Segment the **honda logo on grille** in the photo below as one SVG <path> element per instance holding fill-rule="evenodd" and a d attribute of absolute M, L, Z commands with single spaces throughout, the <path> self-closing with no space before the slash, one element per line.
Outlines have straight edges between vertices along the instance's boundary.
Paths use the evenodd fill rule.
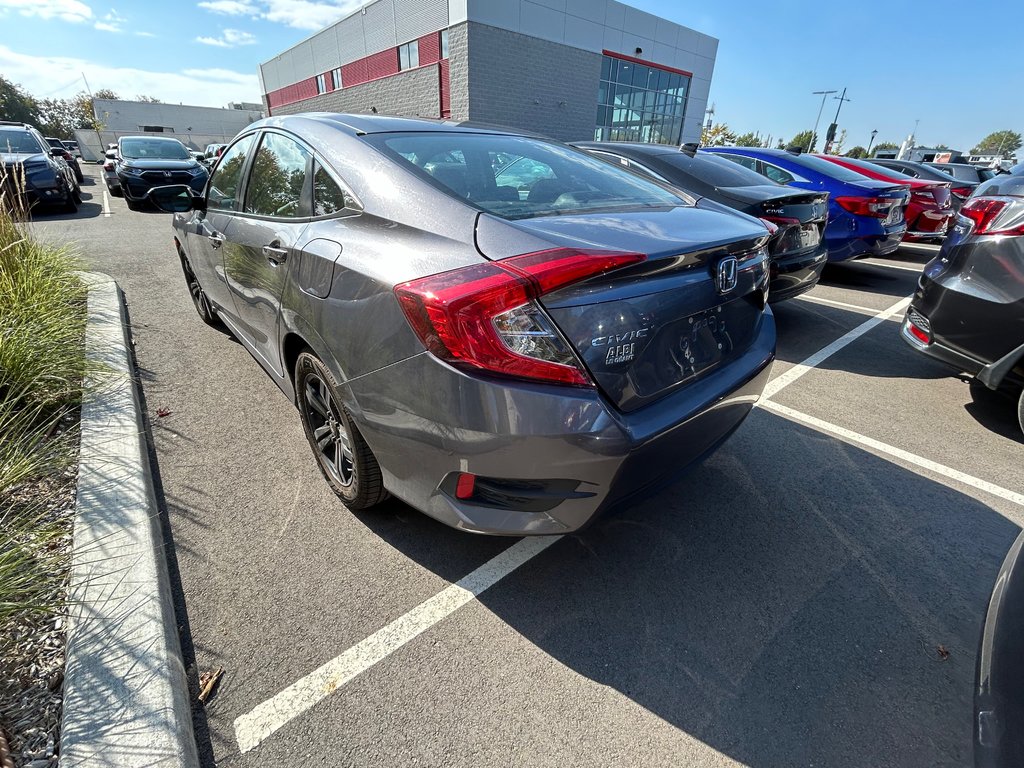
<path fill-rule="evenodd" d="M 719 293 L 723 294 L 732 290 L 736 287 L 738 280 L 738 267 L 736 258 L 732 256 L 727 256 L 718 263 L 716 275 L 716 288 Z"/>
<path fill-rule="evenodd" d="M 169 178 L 173 177 L 172 176 L 172 173 L 169 171 L 164 171 L 163 173 L 164 177 Z"/>

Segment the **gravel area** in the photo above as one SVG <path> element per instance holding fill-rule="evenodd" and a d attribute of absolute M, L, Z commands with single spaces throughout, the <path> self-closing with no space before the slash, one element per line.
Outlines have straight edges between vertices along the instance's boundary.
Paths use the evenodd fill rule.
<path fill-rule="evenodd" d="M 6 737 L 13 762 L 19 768 L 53 768 L 58 765 L 58 757 L 65 657 L 65 618 L 62 610 L 56 614 L 22 616 L 0 627 L 0 729 Z M 45 500 L 47 520 L 56 525 L 60 532 L 56 537 L 46 537 L 47 557 L 59 563 L 64 572 L 52 598 L 53 603 L 62 604 L 66 597 L 66 580 L 71 551 L 77 467 L 71 466 L 59 475 L 21 488 L 9 501 L 16 505 L 32 500 Z"/>

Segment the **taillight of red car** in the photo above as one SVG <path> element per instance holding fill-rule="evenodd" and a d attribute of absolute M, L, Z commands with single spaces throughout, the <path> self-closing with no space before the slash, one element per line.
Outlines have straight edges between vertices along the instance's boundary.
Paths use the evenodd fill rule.
<path fill-rule="evenodd" d="M 849 196 L 838 196 L 833 199 L 841 207 L 852 214 L 884 219 L 888 216 L 892 207 L 898 203 L 892 199 L 875 197 Z"/>
<path fill-rule="evenodd" d="M 512 377 L 579 386 L 593 386 L 570 347 L 535 300 L 540 296 L 595 276 L 644 261 L 644 254 L 554 249 L 514 257 L 500 261 L 477 264 L 404 283 L 395 287 L 396 296 L 414 332 L 432 354 L 456 366 Z"/>
<path fill-rule="evenodd" d="M 962 186 L 964 187 L 954 187 L 951 189 L 951 193 L 961 199 L 966 200 L 970 196 L 973 191 L 971 187 Z"/>
<path fill-rule="evenodd" d="M 959 212 L 973 221 L 974 225 L 973 233 L 983 235 L 1004 235 L 1017 236 L 1024 235 L 1024 214 L 1013 218 L 1009 221 L 998 221 L 1008 207 L 1020 201 L 1014 198 L 988 197 L 979 197 L 967 201 Z"/>

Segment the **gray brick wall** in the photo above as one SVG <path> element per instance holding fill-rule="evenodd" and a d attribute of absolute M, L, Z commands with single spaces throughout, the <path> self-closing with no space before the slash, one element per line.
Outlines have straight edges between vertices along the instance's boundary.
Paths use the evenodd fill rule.
<path fill-rule="evenodd" d="M 534 131 L 562 140 L 592 140 L 596 121 L 597 99 L 602 55 L 473 22 L 468 22 L 468 119 Z M 453 117 L 456 112 L 453 86 Z"/>
<path fill-rule="evenodd" d="M 455 120 L 468 120 L 470 116 L 469 93 L 469 62 L 468 39 L 468 23 L 463 23 L 450 28 L 449 33 L 449 61 L 451 117 Z"/>
<path fill-rule="evenodd" d="M 372 107 L 376 107 L 378 113 L 383 114 L 437 118 L 440 114 L 439 70 L 437 65 L 429 65 L 393 76 L 350 87 L 279 107 L 274 108 L 273 115 L 280 115 L 314 111 L 357 113 L 370 113 Z"/>

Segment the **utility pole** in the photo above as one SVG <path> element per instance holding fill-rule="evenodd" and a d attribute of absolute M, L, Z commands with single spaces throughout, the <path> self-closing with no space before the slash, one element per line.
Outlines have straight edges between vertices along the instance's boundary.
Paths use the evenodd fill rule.
<path fill-rule="evenodd" d="M 812 92 L 812 95 L 822 95 L 822 100 L 811 137 L 806 148 L 807 153 L 811 151 L 816 135 L 821 116 L 827 96 L 838 92 L 835 90 L 824 90 L 820 91 Z"/>
<path fill-rule="evenodd" d="M 824 149 L 825 154 L 829 153 L 835 137 L 838 124 L 839 115 L 844 102 L 851 100 L 845 97 L 846 90 L 845 86 L 841 96 L 835 97 L 840 102 L 833 122 L 829 127 L 827 132 L 826 143 Z"/>

